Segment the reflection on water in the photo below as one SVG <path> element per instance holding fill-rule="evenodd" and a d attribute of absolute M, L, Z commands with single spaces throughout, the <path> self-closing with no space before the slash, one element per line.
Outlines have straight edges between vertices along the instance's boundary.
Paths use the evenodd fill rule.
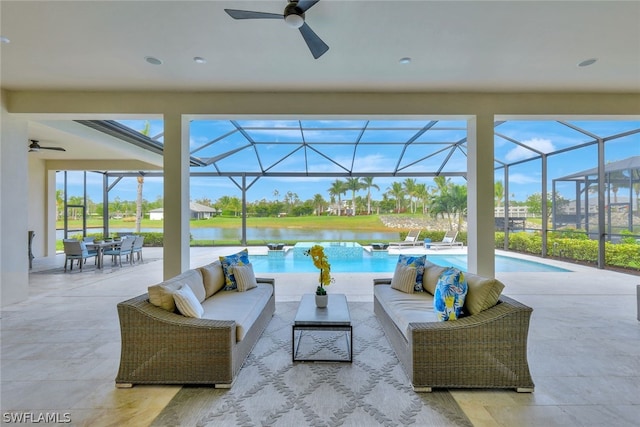
<path fill-rule="evenodd" d="M 252 241 L 277 242 L 281 240 L 320 241 L 357 241 L 361 240 L 387 242 L 399 240 L 399 232 L 377 232 L 350 230 L 311 230 L 303 228 L 257 228 L 247 227 L 247 240 Z M 195 240 L 210 240 L 241 241 L 241 228 L 212 228 L 193 228 L 189 231 Z M 135 228 L 110 228 L 110 233 L 129 233 L 134 232 Z M 87 230 L 87 234 L 102 233 L 103 228 L 92 228 Z M 141 232 L 162 232 L 162 229 L 154 228 L 142 228 Z M 57 230 L 56 237 L 60 241 L 63 237 L 63 230 Z M 70 232 L 70 235 L 78 234 L 82 232 Z"/>

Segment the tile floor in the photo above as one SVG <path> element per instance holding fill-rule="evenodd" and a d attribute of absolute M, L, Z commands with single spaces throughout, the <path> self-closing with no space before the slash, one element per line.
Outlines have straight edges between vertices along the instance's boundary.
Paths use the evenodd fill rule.
<path fill-rule="evenodd" d="M 43 274 L 43 270 L 63 265 L 63 258 L 34 260 L 34 269 L 29 278 L 30 294 L 29 300 L 1 308 L 1 382 L 0 403 L 3 426 L 15 413 L 56 414 L 60 421 L 71 420 L 69 424 L 93 426 L 149 425 L 180 388 L 176 386 L 137 386 L 131 389 L 115 389 L 114 383 L 119 361 L 119 331 L 116 302 L 144 293 L 149 285 L 162 281 L 162 249 L 145 247 L 145 264 L 113 269 L 108 261 L 104 270 L 96 271 L 92 265 L 82 272 Z M 451 392 L 475 426 L 636 426 L 640 417 L 640 323 L 637 319 L 636 292 L 639 276 L 547 261 L 574 270 L 569 273 L 497 273 L 506 285 L 504 293 L 534 308 L 529 337 L 529 361 L 536 388 L 533 394 L 520 394 L 507 390 L 472 390 Z M 338 273 L 330 291 L 345 293 L 351 301 L 372 301 L 372 278 L 381 274 L 354 274 Z M 315 273 L 301 274 L 275 274 L 277 301 L 295 301 L 310 290 Z M 191 266 L 202 265 L 237 248 L 194 248 L 191 252 Z"/>

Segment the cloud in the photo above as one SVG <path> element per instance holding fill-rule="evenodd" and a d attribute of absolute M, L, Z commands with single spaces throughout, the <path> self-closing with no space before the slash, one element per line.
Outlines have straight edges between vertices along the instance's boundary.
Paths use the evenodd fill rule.
<path fill-rule="evenodd" d="M 509 175 L 509 184 L 525 184 L 540 183 L 540 177 L 536 175 L 524 174 L 515 173 Z"/>
<path fill-rule="evenodd" d="M 523 141 L 523 145 L 528 146 L 538 151 L 545 153 L 549 153 L 555 150 L 554 144 L 548 139 L 534 138 L 529 140 Z M 506 161 L 511 162 L 525 159 L 533 157 L 538 154 L 532 151 L 520 146 L 518 146 L 508 152 L 505 157 Z"/>

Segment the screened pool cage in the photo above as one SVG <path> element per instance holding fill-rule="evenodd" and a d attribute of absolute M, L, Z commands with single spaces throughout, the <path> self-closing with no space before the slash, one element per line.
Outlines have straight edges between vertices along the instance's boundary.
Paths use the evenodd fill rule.
<path fill-rule="evenodd" d="M 325 178 L 370 177 L 412 178 L 445 176 L 466 178 L 467 135 L 466 120 L 334 120 L 329 122 L 317 120 L 260 121 L 240 120 L 193 120 L 190 128 L 216 128 L 216 132 L 191 146 L 191 177 L 227 177 L 242 194 L 243 213 L 246 213 L 246 193 L 259 179 L 271 177 L 321 177 Z M 542 257 L 547 255 L 547 232 L 575 229 L 600 242 L 599 267 L 604 268 L 604 241 L 619 241 L 622 232 L 640 238 L 640 145 L 638 141 L 640 122 L 632 120 L 622 121 L 618 128 L 607 125 L 615 122 L 514 120 L 495 122 L 495 176 L 504 181 L 504 205 L 496 214 L 496 229 L 505 231 L 505 249 L 509 248 L 509 232 L 532 230 L 522 216 L 522 206 L 510 206 L 510 182 L 513 172 L 524 165 L 539 165 L 541 208 Z M 163 148 L 163 133 L 150 137 L 128 127 L 126 121 L 78 121 L 83 124 L 159 154 Z M 108 193 L 125 177 L 148 176 L 163 176 L 160 171 L 93 171 L 103 174 L 104 232 L 108 233 Z M 540 133 L 547 132 L 555 137 L 568 130 L 572 132 L 571 143 L 566 143 L 560 148 L 540 146 L 535 139 L 518 138 L 518 126 L 525 128 L 533 125 L 544 126 Z M 551 179 L 551 195 L 547 194 L 549 162 L 563 162 L 563 170 L 572 164 L 566 158 L 586 152 L 594 168 Z M 379 164 L 377 169 L 367 169 L 363 159 L 384 150 L 395 156 Z M 627 159 L 605 162 L 605 149 L 611 145 L 618 156 Z M 518 159 L 513 160 L 506 150 L 497 151 L 504 143 L 521 152 Z M 246 244 L 246 215 L 243 214 L 242 244 Z"/>

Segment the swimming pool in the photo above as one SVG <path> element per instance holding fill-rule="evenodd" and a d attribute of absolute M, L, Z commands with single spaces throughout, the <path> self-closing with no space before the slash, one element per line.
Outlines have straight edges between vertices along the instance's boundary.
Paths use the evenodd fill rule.
<path fill-rule="evenodd" d="M 310 258 L 306 257 L 295 257 L 290 253 L 285 254 L 281 252 L 268 255 L 251 255 L 250 259 L 255 271 L 261 273 L 290 273 L 318 272 Z M 398 255 L 389 255 L 385 252 L 371 254 L 365 251 L 361 260 L 330 258 L 331 271 L 336 273 L 345 272 L 376 272 L 393 273 L 398 259 Z M 569 272 L 570 270 L 548 265 L 538 262 L 519 259 L 501 255 L 496 255 L 495 272 Z M 429 261 L 442 266 L 451 266 L 466 271 L 467 267 L 467 255 L 438 255 L 426 255 Z"/>

